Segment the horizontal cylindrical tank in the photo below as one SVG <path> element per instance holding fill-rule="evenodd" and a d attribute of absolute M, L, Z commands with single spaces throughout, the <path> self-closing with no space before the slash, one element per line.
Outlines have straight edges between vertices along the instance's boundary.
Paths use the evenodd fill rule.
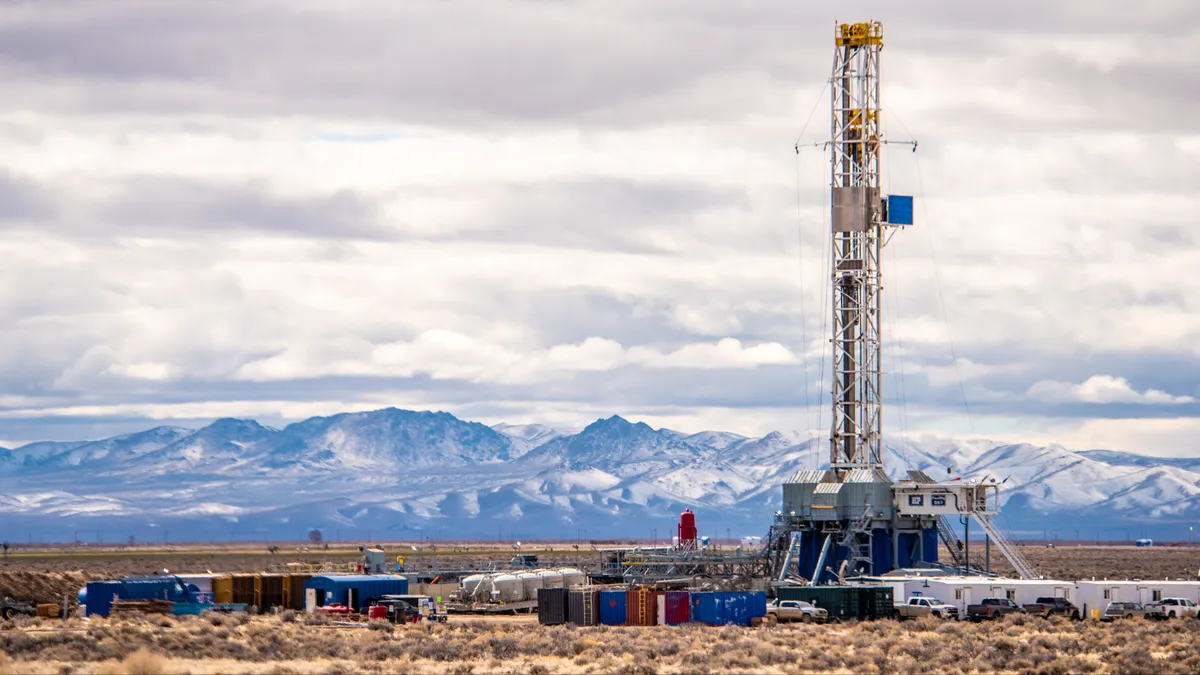
<path fill-rule="evenodd" d="M 586 581 L 586 575 L 580 570 L 572 568 L 562 568 L 557 570 L 563 577 L 562 588 L 569 588 L 576 586 L 584 585 Z"/>
<path fill-rule="evenodd" d="M 460 595 L 464 598 L 470 598 L 474 596 L 481 583 L 487 578 L 487 575 L 481 574 L 474 574 L 466 576 L 461 579 L 461 591 Z"/>
<path fill-rule="evenodd" d="M 524 585 L 521 579 L 514 575 L 510 574 L 496 574 L 491 579 L 493 587 L 492 596 L 493 601 L 504 602 L 518 602 L 525 599 Z"/>
<path fill-rule="evenodd" d="M 544 588 L 563 588 L 563 575 L 558 570 L 539 570 L 535 573 L 542 578 Z"/>
<path fill-rule="evenodd" d="M 522 572 L 516 575 L 522 582 L 526 599 L 536 598 L 538 589 L 542 588 L 543 584 L 542 577 L 532 572 Z"/>

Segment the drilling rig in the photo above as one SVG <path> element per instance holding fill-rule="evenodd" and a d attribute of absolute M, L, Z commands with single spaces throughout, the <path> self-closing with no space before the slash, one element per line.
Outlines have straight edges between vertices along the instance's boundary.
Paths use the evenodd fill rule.
<path fill-rule="evenodd" d="M 990 515 L 997 511 L 998 484 L 958 480 L 939 483 L 920 471 L 908 471 L 908 479 L 894 482 L 885 471 L 882 438 L 881 352 L 881 251 L 898 231 L 913 224 L 913 197 L 881 194 L 880 150 L 887 141 L 881 132 L 880 57 L 883 45 L 882 24 L 870 22 L 837 25 L 831 79 L 831 120 L 830 155 L 832 360 L 830 450 L 828 470 L 800 470 L 783 485 L 783 508 L 776 513 L 767 545 L 774 572 L 781 579 L 792 573 L 818 584 L 855 576 L 883 574 L 900 568 L 937 566 L 939 541 L 946 545 L 955 561 L 968 571 L 964 547 L 950 523 L 957 517 L 967 524 L 974 518 L 1023 577 L 1032 572 L 1016 550 L 991 523 Z"/>

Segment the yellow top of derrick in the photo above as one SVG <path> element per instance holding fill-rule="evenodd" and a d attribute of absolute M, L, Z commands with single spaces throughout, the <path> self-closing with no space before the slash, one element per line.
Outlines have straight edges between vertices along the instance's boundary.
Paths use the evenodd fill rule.
<path fill-rule="evenodd" d="M 839 25 L 835 41 L 837 46 L 859 47 L 869 45 L 883 45 L 882 26 L 879 22 L 844 24 Z"/>

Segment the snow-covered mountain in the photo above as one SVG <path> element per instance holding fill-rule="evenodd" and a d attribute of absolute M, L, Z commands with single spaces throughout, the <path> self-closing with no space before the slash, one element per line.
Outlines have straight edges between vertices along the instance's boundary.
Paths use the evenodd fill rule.
<path fill-rule="evenodd" d="M 443 413 L 387 409 L 313 418 L 276 430 L 249 420 L 222 419 L 195 431 L 168 426 L 92 442 L 42 442 L 0 452 L 0 510 L 6 538 L 123 540 L 129 536 L 159 539 L 301 539 L 313 527 L 351 537 L 417 538 L 422 536 L 531 538 L 568 537 L 669 536 L 679 510 L 693 508 L 703 530 L 722 536 L 726 530 L 761 535 L 780 502 L 780 484 L 798 470 L 825 467 L 828 443 L 778 431 L 756 439 L 718 431 L 686 434 L 610 416 L 578 430 L 535 425 L 481 425 Z M 893 477 L 918 468 L 936 476 L 994 477 L 1005 482 L 1000 523 L 1022 538 L 1056 529 L 1061 537 L 1146 535 L 1181 539 L 1200 512 L 1200 460 L 1164 460 L 1126 453 L 975 441 L 888 439 L 885 461 Z"/>

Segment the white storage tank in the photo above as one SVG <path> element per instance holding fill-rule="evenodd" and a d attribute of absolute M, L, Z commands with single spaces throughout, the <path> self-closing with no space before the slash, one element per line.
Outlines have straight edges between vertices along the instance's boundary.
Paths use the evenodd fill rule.
<path fill-rule="evenodd" d="M 586 583 L 586 575 L 580 570 L 572 568 L 562 568 L 557 570 L 562 576 L 563 581 L 562 586 L 566 588 L 583 585 Z"/>
<path fill-rule="evenodd" d="M 461 578 L 461 588 L 460 597 L 467 599 L 473 599 L 482 582 L 487 578 L 487 575 L 481 574 L 474 574 Z"/>
<path fill-rule="evenodd" d="M 515 575 L 522 581 L 525 598 L 531 600 L 537 598 L 537 590 L 542 587 L 542 578 L 535 573 L 529 572 L 522 572 Z"/>
<path fill-rule="evenodd" d="M 542 580 L 544 588 L 563 588 L 563 576 L 558 570 L 538 570 L 536 573 Z"/>
<path fill-rule="evenodd" d="M 502 573 L 491 576 L 491 581 L 493 586 L 492 597 L 492 601 L 505 602 L 518 602 L 525 599 L 524 586 L 522 580 L 515 575 Z"/>

